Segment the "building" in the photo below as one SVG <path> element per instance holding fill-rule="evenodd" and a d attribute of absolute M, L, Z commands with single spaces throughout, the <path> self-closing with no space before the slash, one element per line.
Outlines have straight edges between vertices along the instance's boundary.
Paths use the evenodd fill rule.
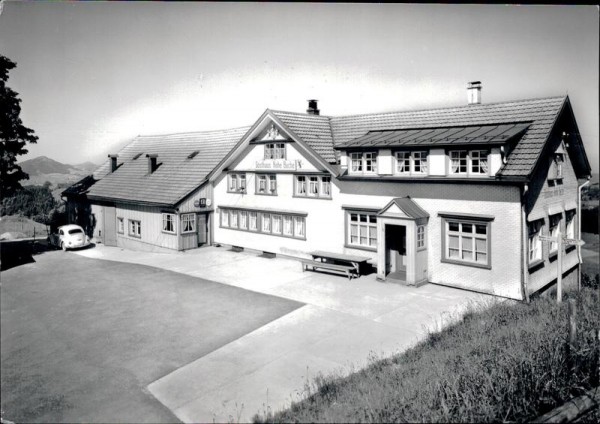
<path fill-rule="evenodd" d="M 204 156 L 200 147 L 197 165 L 187 165 L 192 144 L 181 141 L 182 136 L 139 137 L 94 176 L 100 180 L 90 188 L 88 195 L 106 244 L 133 246 L 132 241 L 181 250 L 212 242 L 304 259 L 315 249 L 368 257 L 379 278 L 417 286 L 427 281 L 520 300 L 556 281 L 557 245 L 541 241 L 540 236 L 561 234 L 573 239 L 579 237 L 579 186 L 591 173 L 568 96 L 481 105 L 479 82 L 469 85 L 469 104 L 464 107 L 332 117 L 320 115 L 315 99 L 310 101 L 306 114 L 266 110 L 251 128 L 219 133 L 223 142 L 207 142 L 214 154 Z M 569 246 L 563 258 L 564 278 L 576 278 L 580 258 L 578 248 Z M 188 242 L 188 222 L 193 219 L 211 236 L 202 238 L 198 229 Z M 164 168 L 153 170 L 153 155 L 166 158 Z M 194 206 L 206 198 L 207 208 Z"/>

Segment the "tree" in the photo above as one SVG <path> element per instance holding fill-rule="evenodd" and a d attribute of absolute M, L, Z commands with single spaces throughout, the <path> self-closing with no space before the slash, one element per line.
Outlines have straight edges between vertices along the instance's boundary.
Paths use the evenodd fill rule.
<path fill-rule="evenodd" d="M 21 188 L 20 181 L 30 177 L 25 173 L 17 163 L 17 156 L 29 153 L 25 147 L 27 143 L 37 143 L 38 137 L 34 135 L 34 131 L 24 126 L 20 118 L 21 107 L 20 106 L 21 101 L 18 97 L 18 93 L 6 86 L 9 71 L 17 66 L 16 64 L 4 56 L 0 55 L 0 169 L 0 196 L 5 197 L 11 195 Z"/>

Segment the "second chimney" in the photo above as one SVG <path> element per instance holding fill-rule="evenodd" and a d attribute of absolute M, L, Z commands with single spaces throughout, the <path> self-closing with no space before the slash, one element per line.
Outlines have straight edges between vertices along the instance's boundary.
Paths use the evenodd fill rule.
<path fill-rule="evenodd" d="M 157 168 L 157 159 L 158 155 L 156 154 L 147 154 L 146 156 L 148 159 L 148 174 L 152 174 Z"/>
<path fill-rule="evenodd" d="M 467 86 L 468 102 L 469 105 L 476 104 L 481 104 L 481 93 L 482 85 L 480 81 L 472 81 L 474 82 L 469 82 Z"/>
<path fill-rule="evenodd" d="M 117 162 L 118 155 L 114 154 L 114 155 L 109 154 L 108 156 L 110 159 L 110 165 L 111 173 L 115 172 L 117 168 L 118 167 Z"/>
<path fill-rule="evenodd" d="M 310 100 L 308 100 L 308 109 L 305 111 L 309 114 L 316 115 L 320 115 L 320 111 L 318 108 L 317 104 L 318 100 L 312 99 Z"/>

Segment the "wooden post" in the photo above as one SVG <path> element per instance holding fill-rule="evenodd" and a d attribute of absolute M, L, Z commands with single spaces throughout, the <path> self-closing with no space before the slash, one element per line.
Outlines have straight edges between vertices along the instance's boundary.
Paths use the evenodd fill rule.
<path fill-rule="evenodd" d="M 557 239 L 558 256 L 557 261 L 557 302 L 560 303 L 562 302 L 562 237 L 559 229 Z"/>

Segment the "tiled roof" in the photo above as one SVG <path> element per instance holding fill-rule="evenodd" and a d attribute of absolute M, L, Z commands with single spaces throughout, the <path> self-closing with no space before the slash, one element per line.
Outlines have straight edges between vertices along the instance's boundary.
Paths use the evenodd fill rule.
<path fill-rule="evenodd" d="M 276 111 L 270 111 L 287 126 L 291 130 L 304 141 L 327 162 L 332 163 L 336 163 L 336 157 L 329 117 L 324 116 L 290 112 Z"/>
<path fill-rule="evenodd" d="M 532 170 L 556 119 L 566 99 L 565 97 L 548 98 L 489 104 L 470 105 L 462 107 L 416 111 L 396 112 L 348 116 L 331 117 L 330 120 L 334 141 L 336 145 L 345 143 L 353 139 L 363 136 L 370 131 L 425 127 L 468 125 L 480 125 L 531 121 L 531 125 L 509 156 L 507 162 L 499 172 L 502 176 L 527 176 Z"/>
<path fill-rule="evenodd" d="M 233 129 L 179 134 L 147 136 L 138 136 L 118 153 L 118 162 L 119 166 L 115 172 L 110 173 L 110 160 L 103 164 L 94 174 L 94 178 L 100 180 L 91 187 L 87 197 L 158 204 L 174 205 L 201 184 L 206 177 L 227 154 L 247 131 L 249 127 Z M 158 154 L 157 162 L 159 166 L 152 174 L 148 175 L 148 160 L 145 154 Z M 194 157 L 188 158 L 194 151 L 199 151 Z"/>
<path fill-rule="evenodd" d="M 377 213 L 381 215 L 384 213 L 394 204 L 402 211 L 408 216 L 415 219 L 419 219 L 428 218 L 429 214 L 424 210 L 413 200 L 407 196 L 408 197 L 395 198 L 393 199 Z"/>

